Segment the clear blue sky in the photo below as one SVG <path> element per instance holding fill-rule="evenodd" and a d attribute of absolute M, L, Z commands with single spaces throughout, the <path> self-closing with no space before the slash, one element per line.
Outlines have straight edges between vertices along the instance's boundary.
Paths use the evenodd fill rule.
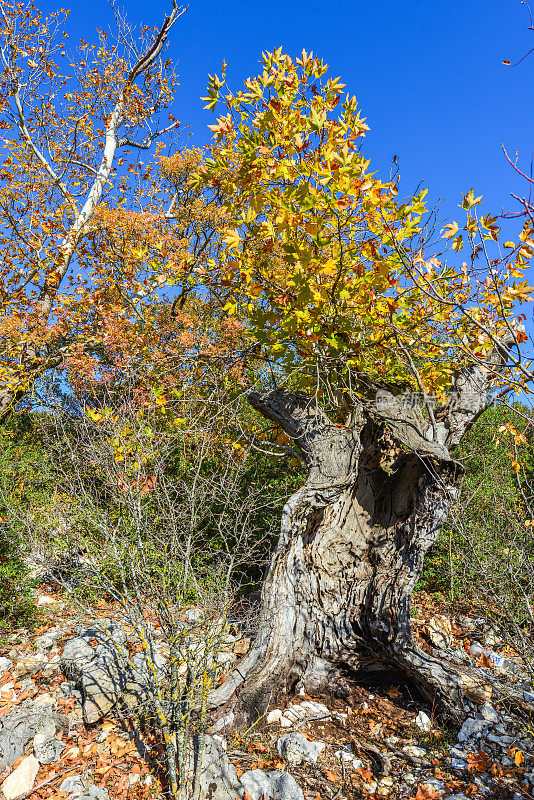
<path fill-rule="evenodd" d="M 207 141 L 211 113 L 203 111 L 199 96 L 204 94 L 208 73 L 219 72 L 223 58 L 227 61 L 230 81 L 237 89 L 246 77 L 256 74 L 261 51 L 281 45 L 293 56 L 304 48 L 323 57 L 357 98 L 371 128 L 364 147 L 375 168 L 387 175 L 393 154 L 398 154 L 401 173 L 401 195 L 413 190 L 420 182 L 429 187 L 432 201 L 443 199 L 442 215 L 455 216 L 460 195 L 472 186 L 487 198 L 489 209 L 497 211 L 512 204 L 509 192 L 524 193 L 526 189 L 506 162 L 499 145 L 503 142 L 511 154 L 518 148 L 523 168 L 529 168 L 534 142 L 534 54 L 515 70 L 501 65 L 504 58 L 516 59 L 534 45 L 534 32 L 528 32 L 528 12 L 519 0 L 455 0 L 402 2 L 398 0 L 323 0 L 273 0 L 266 2 L 191 0 L 188 10 L 172 31 L 169 55 L 177 61 L 181 84 L 177 95 L 176 116 L 191 127 L 197 145 Z M 72 40 L 82 36 L 90 42 L 96 27 L 107 27 L 112 16 L 105 0 L 62 0 L 72 12 L 68 23 Z M 124 0 L 118 5 L 126 10 L 129 20 L 158 25 L 171 4 L 170 0 Z M 55 9 L 61 4 L 46 0 L 38 4 L 44 12 Z"/>

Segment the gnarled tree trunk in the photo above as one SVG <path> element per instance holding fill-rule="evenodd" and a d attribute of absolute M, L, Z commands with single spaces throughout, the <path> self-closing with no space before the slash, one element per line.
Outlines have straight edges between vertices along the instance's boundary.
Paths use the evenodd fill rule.
<path fill-rule="evenodd" d="M 349 427 L 336 427 L 306 396 L 279 391 L 264 395 L 250 395 L 250 402 L 266 416 L 277 422 L 294 438 L 309 465 L 307 483 L 289 499 L 283 510 L 281 535 L 263 591 L 263 605 L 257 644 L 239 671 L 247 677 L 239 692 L 240 706 L 252 717 L 261 712 L 281 684 L 301 682 L 311 690 L 327 686 L 339 667 L 362 668 L 377 661 L 405 669 L 426 686 L 449 693 L 452 701 L 459 701 L 461 692 L 457 674 L 416 647 L 410 632 L 410 597 L 422 568 L 424 554 L 436 538 L 452 503 L 457 499 L 461 467 L 427 442 L 424 454 L 406 451 L 375 414 L 360 412 Z"/>
<path fill-rule="evenodd" d="M 300 451 L 309 471 L 305 485 L 288 500 L 282 512 L 281 534 L 263 590 L 259 630 L 254 646 L 226 681 L 209 699 L 212 709 L 225 705 L 227 719 L 240 714 L 247 720 L 260 715 L 282 686 L 301 684 L 313 692 L 339 682 L 340 669 L 362 670 L 376 664 L 405 671 L 428 694 L 437 695 L 453 715 L 461 714 L 463 693 L 476 697 L 481 692 L 470 670 L 427 653 L 415 644 L 410 627 L 411 596 L 422 569 L 425 553 L 435 541 L 452 505 L 458 500 L 462 468 L 448 453 L 485 407 L 492 370 L 503 362 L 507 350 L 503 344 L 484 366 L 471 365 L 455 377 L 451 393 L 455 400 L 427 418 L 404 397 L 380 390 L 374 402 L 359 402 L 345 426 L 334 424 L 310 396 L 279 389 L 263 394 L 253 392 L 247 397 L 252 406 L 286 432 Z"/>

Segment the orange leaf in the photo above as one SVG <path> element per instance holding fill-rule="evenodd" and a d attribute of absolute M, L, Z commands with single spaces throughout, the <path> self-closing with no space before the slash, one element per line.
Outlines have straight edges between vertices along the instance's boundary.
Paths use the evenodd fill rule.
<path fill-rule="evenodd" d="M 416 795 L 416 800 L 435 800 L 441 797 L 442 793 L 439 791 L 434 789 L 430 786 L 426 784 L 421 784 L 423 785 L 419 786 Z"/>
<path fill-rule="evenodd" d="M 521 766 L 524 762 L 524 758 L 523 754 L 521 750 L 517 749 L 513 755 L 513 759 L 516 766 Z"/>
<path fill-rule="evenodd" d="M 480 750 L 479 750 L 478 754 L 468 754 L 467 760 L 468 764 L 468 772 L 477 771 L 482 773 L 487 771 L 489 769 L 491 762 L 489 759 L 487 754 Z"/>
<path fill-rule="evenodd" d="M 331 782 L 336 783 L 340 780 L 337 774 L 330 770 L 325 768 L 324 773 L 325 771 L 326 778 Z"/>
<path fill-rule="evenodd" d="M 369 770 L 365 768 L 357 768 L 353 771 L 358 775 L 365 781 L 370 781 L 373 777 L 373 773 Z"/>

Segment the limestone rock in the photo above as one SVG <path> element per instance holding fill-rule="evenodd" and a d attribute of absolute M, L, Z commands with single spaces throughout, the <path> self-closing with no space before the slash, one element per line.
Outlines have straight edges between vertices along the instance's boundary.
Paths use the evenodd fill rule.
<path fill-rule="evenodd" d="M 435 615 L 429 620 L 428 627 L 429 636 L 432 644 L 441 649 L 447 649 L 452 644 L 452 635 L 451 622 L 447 617 L 440 615 Z"/>
<path fill-rule="evenodd" d="M 501 718 L 497 711 L 487 702 L 484 702 L 480 707 L 479 711 L 481 715 L 484 720 L 493 724 L 498 724 L 501 720 Z"/>
<path fill-rule="evenodd" d="M 48 631 L 37 638 L 34 643 L 37 650 L 43 653 L 45 653 L 53 648 L 57 641 L 62 638 L 63 632 L 57 628 L 52 630 Z"/>
<path fill-rule="evenodd" d="M 15 679 L 19 680 L 23 678 L 28 677 L 38 672 L 46 666 L 48 662 L 47 656 L 41 653 L 38 653 L 18 659 L 15 663 L 11 671 Z"/>
<path fill-rule="evenodd" d="M 0 657 L 0 677 L 4 671 L 6 671 L 10 672 L 13 666 L 13 662 L 10 658 Z"/>
<path fill-rule="evenodd" d="M 426 750 L 420 747 L 409 745 L 402 747 L 403 752 L 410 756 L 414 758 L 425 758 L 427 755 Z"/>
<path fill-rule="evenodd" d="M 6 800 L 12 800 L 20 795 L 30 792 L 34 784 L 39 768 L 39 763 L 34 755 L 28 755 L 18 766 L 5 780 L 2 785 L 2 791 Z"/>
<path fill-rule="evenodd" d="M 241 777 L 241 784 L 250 796 L 252 800 L 285 800 L 304 800 L 304 796 L 302 791 L 293 777 L 286 772 L 276 770 L 266 773 L 261 770 L 258 769 L 246 772 Z"/>
<path fill-rule="evenodd" d="M 109 793 L 105 788 L 96 786 L 88 779 L 79 775 L 73 775 L 65 779 L 59 787 L 59 791 L 68 794 L 68 800 L 109 800 Z"/>
<path fill-rule="evenodd" d="M 30 706 L 16 709 L 0 719 L 0 772 L 7 766 L 11 767 L 18 758 L 24 754 L 26 745 L 39 733 L 45 733 L 52 736 L 62 730 L 66 732 L 68 728 L 68 721 L 65 716 L 56 712 L 49 706 L 36 706 L 32 703 Z"/>
<path fill-rule="evenodd" d="M 415 721 L 416 726 L 422 731 L 427 732 L 431 731 L 432 727 L 432 723 L 430 718 L 424 711 L 420 711 L 417 715 Z"/>
<path fill-rule="evenodd" d="M 201 766 L 199 775 L 200 781 L 200 797 L 212 800 L 235 800 L 243 797 L 244 792 L 237 775 L 235 768 L 229 759 L 222 745 L 212 737 L 206 735 L 205 740 Z M 194 767 L 196 760 L 196 754 L 191 751 L 187 766 L 187 782 L 192 786 L 194 774 Z"/>
<path fill-rule="evenodd" d="M 467 718 L 463 724 L 458 735 L 458 740 L 461 744 L 468 742 L 478 742 L 488 731 L 492 724 L 485 720 L 481 720 L 472 718 Z"/>
<path fill-rule="evenodd" d="M 297 732 L 293 732 L 282 736 L 276 741 L 276 748 L 280 756 L 289 764 L 298 764 L 304 761 L 312 764 L 316 764 L 320 754 L 326 745 L 321 742 L 309 741 L 301 734 Z"/>
<path fill-rule="evenodd" d="M 42 732 L 35 735 L 33 742 L 34 753 L 40 764 L 52 764 L 59 760 L 65 747 L 65 743 L 54 736 L 46 732 Z"/>
<path fill-rule="evenodd" d="M 127 680 L 127 665 L 126 634 L 123 628 L 111 620 L 102 620 L 92 626 L 78 629 L 77 636 L 67 642 L 63 651 L 61 663 L 64 674 L 82 691 L 84 717 L 87 724 L 95 723 L 114 706 L 123 693 Z"/>
<path fill-rule="evenodd" d="M 292 705 L 285 710 L 280 718 L 281 727 L 290 727 L 300 720 L 307 719 L 327 719 L 332 716 L 327 707 L 320 703 L 313 701 L 304 701 L 300 704 Z"/>
<path fill-rule="evenodd" d="M 270 780 L 267 774 L 263 771 L 259 769 L 256 769 L 245 772 L 241 777 L 241 783 L 245 790 L 250 796 L 252 800 L 261 800 L 261 798 L 269 798 L 272 790 Z"/>

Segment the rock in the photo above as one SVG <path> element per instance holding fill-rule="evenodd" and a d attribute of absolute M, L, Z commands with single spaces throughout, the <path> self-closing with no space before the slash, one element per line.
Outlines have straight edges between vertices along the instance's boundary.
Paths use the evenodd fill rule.
<path fill-rule="evenodd" d="M 266 773 L 261 770 L 256 769 L 245 773 L 241 777 L 241 782 L 244 790 L 248 792 L 252 800 L 261 800 L 262 796 L 266 800 L 304 800 L 304 796 L 302 791 L 293 777 L 286 772 L 276 770 Z"/>
<path fill-rule="evenodd" d="M 37 601 L 37 606 L 45 606 L 49 605 L 51 606 L 55 605 L 59 605 L 59 601 L 51 596 L 41 595 Z"/>
<path fill-rule="evenodd" d="M 387 797 L 391 794 L 391 790 L 394 782 L 392 777 L 386 776 L 379 780 L 377 792 L 378 796 L 382 796 Z"/>
<path fill-rule="evenodd" d="M 427 778 L 422 785 L 424 791 L 425 787 L 427 787 L 426 795 L 429 796 L 434 797 L 437 795 L 431 793 L 441 793 L 441 795 L 445 794 L 446 790 L 446 785 L 442 780 L 435 778 Z"/>
<path fill-rule="evenodd" d="M 491 726 L 491 724 L 485 720 L 481 720 L 472 718 L 467 718 L 463 724 L 458 736 L 458 740 L 460 743 L 473 742 L 478 742 L 488 731 Z"/>
<path fill-rule="evenodd" d="M 335 751 L 335 755 L 341 762 L 346 763 L 350 762 L 354 759 L 354 754 L 349 750 L 342 749 L 342 750 Z"/>
<path fill-rule="evenodd" d="M 306 715 L 310 718 L 314 716 L 317 717 L 330 718 L 331 714 L 329 710 L 325 705 L 315 701 L 303 701 L 301 704 L 302 708 L 306 709 L 309 713 Z"/>
<path fill-rule="evenodd" d="M 33 787 L 39 768 L 39 763 L 37 759 L 34 755 L 28 755 L 6 779 L 2 785 L 2 790 L 6 800 L 12 800 L 20 795 L 30 792 Z"/>
<path fill-rule="evenodd" d="M 366 782 L 363 784 L 363 788 L 366 792 L 370 794 L 374 794 L 377 792 L 378 786 L 378 781 L 374 780 L 375 781 Z"/>
<path fill-rule="evenodd" d="M 267 724 L 273 724 L 279 721 L 282 717 L 283 713 L 281 709 L 272 709 L 267 715 L 266 720 Z"/>
<path fill-rule="evenodd" d="M 453 757 L 451 760 L 451 766 L 454 770 L 458 770 L 462 771 L 466 769 L 468 765 L 467 761 L 461 758 Z"/>
<path fill-rule="evenodd" d="M 250 638 L 245 637 L 245 638 L 240 639 L 234 644 L 233 651 L 237 657 L 241 657 L 245 655 L 248 651 L 250 647 L 251 642 Z"/>
<path fill-rule="evenodd" d="M 451 621 L 446 617 L 441 615 L 435 615 L 429 620 L 428 627 L 428 631 L 431 642 L 438 648 L 445 649 L 451 645 L 452 641 Z"/>
<path fill-rule="evenodd" d="M 61 630 L 56 629 L 48 631 L 37 638 L 34 643 L 37 650 L 44 653 L 48 651 L 53 648 L 57 641 L 62 638 L 63 634 Z"/>
<path fill-rule="evenodd" d="M 78 630 L 78 635 L 66 643 L 61 660 L 62 671 L 82 692 L 84 717 L 87 724 L 97 722 L 113 707 L 123 694 L 128 678 L 128 667 L 126 645 L 126 635 L 122 627 L 111 620 L 103 620 L 93 626 Z"/>
<path fill-rule="evenodd" d="M 6 671 L 10 672 L 13 665 L 13 661 L 11 659 L 3 657 L 0 657 L 0 677 L 4 671 Z"/>
<path fill-rule="evenodd" d="M 501 718 L 497 711 L 488 703 L 486 702 L 480 706 L 479 711 L 481 715 L 484 720 L 493 724 L 497 724 L 500 722 Z"/>
<path fill-rule="evenodd" d="M 362 759 L 356 758 L 352 760 L 352 765 L 353 769 L 364 769 L 365 765 Z"/>
<path fill-rule="evenodd" d="M 42 668 L 42 673 L 43 677 L 48 678 L 52 678 L 60 669 L 60 664 L 61 658 L 59 654 L 49 655 L 47 663 L 44 664 Z"/>
<path fill-rule="evenodd" d="M 37 706 L 33 704 L 27 707 L 15 709 L 0 719 L 0 773 L 6 766 L 10 768 L 18 758 L 24 754 L 26 746 L 39 733 L 46 733 L 53 736 L 60 731 L 68 731 L 68 721 L 65 716 L 56 712 L 49 706 Z"/>
<path fill-rule="evenodd" d="M 308 741 L 301 733 L 293 732 L 280 737 L 276 743 L 276 749 L 280 756 L 289 764 L 297 765 L 303 762 L 316 764 L 320 754 L 326 746 L 323 742 Z M 350 753 L 350 760 L 354 756 Z"/>
<path fill-rule="evenodd" d="M 35 735 L 33 742 L 34 753 L 40 764 L 52 764 L 59 760 L 65 747 L 65 743 L 49 733 L 43 732 Z"/>
<path fill-rule="evenodd" d="M 490 625 L 485 629 L 482 637 L 484 645 L 488 647 L 493 648 L 502 644 L 502 638 L 497 630 Z"/>
<path fill-rule="evenodd" d="M 298 785 L 294 777 L 285 772 L 275 770 L 268 774 L 273 789 L 272 800 L 304 800 L 304 796 L 302 790 Z"/>
<path fill-rule="evenodd" d="M 243 797 L 243 789 L 237 776 L 236 770 L 222 746 L 212 736 L 206 736 L 205 741 L 201 767 L 199 775 L 200 779 L 200 797 L 212 800 L 235 800 Z M 194 774 L 194 767 L 196 760 L 196 754 L 192 751 L 189 756 L 186 771 L 186 780 L 188 784 L 192 785 Z"/>
<path fill-rule="evenodd" d="M 216 658 L 216 662 L 224 667 L 231 668 L 237 659 L 237 655 L 232 651 L 221 650 L 217 653 Z"/>
<path fill-rule="evenodd" d="M 47 656 L 41 653 L 36 654 L 21 658 L 16 661 L 12 669 L 12 675 L 16 680 L 27 677 L 38 672 L 47 665 L 48 661 Z"/>
<path fill-rule="evenodd" d="M 423 732 L 427 732 L 431 731 L 432 727 L 431 719 L 424 711 L 420 711 L 417 715 L 415 721 L 416 726 Z"/>
<path fill-rule="evenodd" d="M 125 682 L 123 692 L 123 701 L 131 708 L 140 703 L 144 702 L 151 695 L 151 684 L 150 671 L 147 665 L 145 654 L 142 652 L 134 654 L 130 659 L 125 675 Z M 167 665 L 167 659 L 163 656 L 158 647 L 154 647 L 154 666 L 156 670 L 157 679 L 160 680 L 164 677 Z"/>
<path fill-rule="evenodd" d="M 280 723 L 282 727 L 290 727 L 300 720 L 307 719 L 329 719 L 332 715 L 328 708 L 322 704 L 314 701 L 303 701 L 302 703 L 293 705 L 287 708 L 280 719 Z"/>
<path fill-rule="evenodd" d="M 427 755 L 426 750 L 420 747 L 409 745 L 402 747 L 403 752 L 410 756 L 414 758 L 425 758 Z"/>
<path fill-rule="evenodd" d="M 109 793 L 105 788 L 96 786 L 87 778 L 78 775 L 74 775 L 64 779 L 58 790 L 68 794 L 68 800 L 109 800 Z"/>
<path fill-rule="evenodd" d="M 57 697 L 54 693 L 46 692 L 35 697 L 32 704 L 33 708 L 43 707 L 46 706 L 52 709 L 52 710 L 56 710 L 57 706 Z"/>
<path fill-rule="evenodd" d="M 219 735 L 214 735 L 213 738 L 221 748 L 225 751 L 227 750 L 228 746 L 227 740 L 223 737 Z"/>
<path fill-rule="evenodd" d="M 272 786 L 268 775 L 260 769 L 255 769 L 245 772 L 241 777 L 241 783 L 245 790 L 250 796 L 251 800 L 261 800 L 262 797 L 266 800 L 272 796 Z"/>

